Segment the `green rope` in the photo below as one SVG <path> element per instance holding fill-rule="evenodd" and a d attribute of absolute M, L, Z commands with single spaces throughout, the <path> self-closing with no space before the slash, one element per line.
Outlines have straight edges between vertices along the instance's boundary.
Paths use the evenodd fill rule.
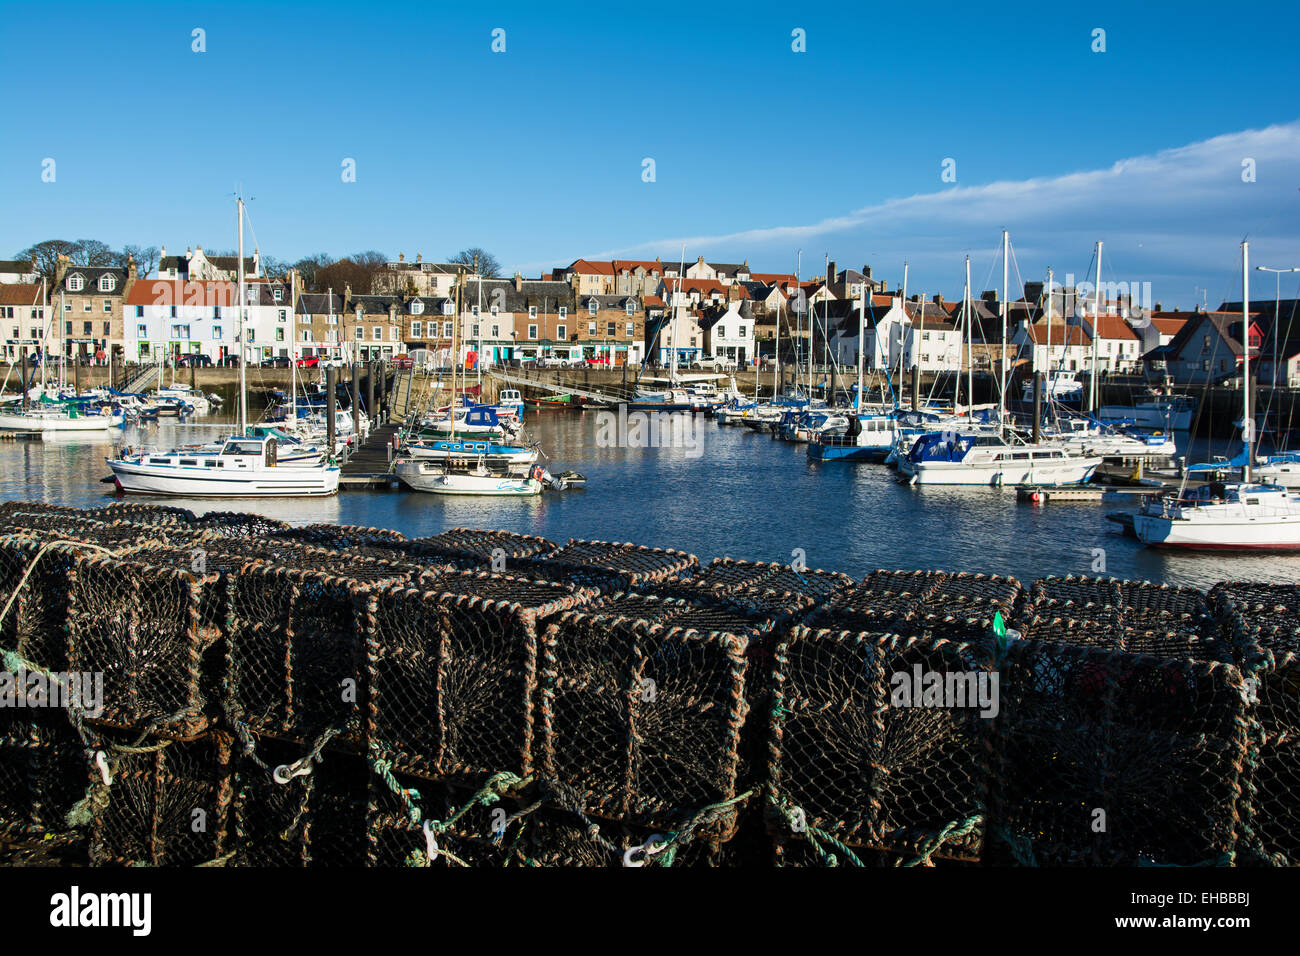
<path fill-rule="evenodd" d="M 922 843 L 919 855 L 915 858 L 900 865 L 907 867 L 911 867 L 919 865 L 931 865 L 931 856 L 946 842 L 950 839 L 957 839 L 968 835 L 983 823 L 984 817 L 977 813 L 963 821 L 955 821 L 946 825 L 936 834 Z"/>

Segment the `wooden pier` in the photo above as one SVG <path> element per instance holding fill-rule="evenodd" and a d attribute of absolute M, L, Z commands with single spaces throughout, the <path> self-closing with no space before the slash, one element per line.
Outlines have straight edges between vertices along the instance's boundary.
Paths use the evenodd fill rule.
<path fill-rule="evenodd" d="M 394 437 L 400 426 L 396 424 L 387 424 L 373 428 L 366 439 L 340 468 L 340 490 L 351 489 L 356 490 L 386 488 L 399 484 L 395 476 L 391 473 L 392 459 L 391 449 Z"/>

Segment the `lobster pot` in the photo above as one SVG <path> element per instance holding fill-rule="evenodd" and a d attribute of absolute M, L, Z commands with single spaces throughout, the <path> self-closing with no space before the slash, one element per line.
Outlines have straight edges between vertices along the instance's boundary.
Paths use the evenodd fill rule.
<path fill-rule="evenodd" d="M 916 858 L 976 858 L 980 852 L 989 772 L 989 740 L 998 702 L 998 675 L 982 647 L 935 638 L 799 628 L 777 648 L 771 721 L 768 781 L 782 844 L 806 841 L 825 835 L 846 846 Z"/>
<path fill-rule="evenodd" d="M 225 538 L 265 538 L 275 532 L 290 528 L 286 522 L 256 514 L 245 513 L 213 511 L 193 519 L 192 527 Z"/>
<path fill-rule="evenodd" d="M 69 577 L 76 563 L 78 552 L 74 545 L 52 545 L 36 560 L 42 546 L 37 541 L 20 535 L 6 534 L 0 537 L 0 587 L 7 596 L 17 591 L 17 597 L 0 627 L 0 646 L 14 651 L 25 661 L 45 669 L 62 672 L 68 670 L 68 654 L 66 629 Z"/>
<path fill-rule="evenodd" d="M 108 523 L 120 521 L 138 525 L 156 526 L 165 529 L 169 528 L 180 529 L 194 525 L 197 519 L 193 512 L 188 509 L 129 501 L 112 503 L 106 506 L 88 511 L 87 514 Z"/>
<path fill-rule="evenodd" d="M 694 555 L 670 549 L 651 548 L 633 544 L 571 539 L 566 545 L 550 553 L 514 563 L 515 573 L 596 588 L 608 594 L 635 589 L 642 590 L 692 572 L 700 564 Z"/>
<path fill-rule="evenodd" d="M 1002 664 L 1001 707 L 995 722 L 986 862 L 1031 865 L 1136 865 L 1142 862 L 1179 865 L 1225 862 L 1237 848 L 1241 770 L 1248 749 L 1241 673 L 1232 665 L 1171 656 L 1162 657 L 1030 638 L 1012 643 Z"/>
<path fill-rule="evenodd" d="M 186 570 L 152 567 L 94 556 L 77 559 L 69 577 L 70 592 L 67 621 L 70 671 L 84 675 L 103 675 L 102 715 L 90 715 L 118 726 L 141 726 L 156 721 L 181 722 L 192 733 L 201 728 L 206 689 L 219 665 L 218 631 L 200 620 L 203 589 L 215 583 L 216 576 L 197 577 Z"/>
<path fill-rule="evenodd" d="M 1150 583 L 1078 576 L 1040 578 L 1032 587 L 1026 615 L 1070 620 L 1102 619 L 1117 622 L 1122 629 L 1180 634 L 1191 640 L 1221 645 L 1222 628 L 1211 611 L 1205 593 L 1195 588 L 1158 585 Z M 1205 659 L 1222 659 L 1223 649 L 1211 647 Z"/>
<path fill-rule="evenodd" d="M 504 531 L 458 528 L 429 537 L 412 539 L 403 547 L 411 554 L 425 554 L 447 561 L 464 570 L 490 570 L 518 575 L 520 571 L 514 564 L 518 560 L 552 552 L 558 547 L 555 543 L 541 537 Z"/>
<path fill-rule="evenodd" d="M 235 865 L 297 867 L 359 866 L 366 860 L 366 818 L 370 773 L 366 760 L 357 755 L 327 748 L 316 761 L 307 761 L 311 773 L 293 774 L 294 765 L 308 758 L 311 747 L 303 742 L 261 737 L 254 740 L 256 756 L 271 769 L 259 765 L 249 754 L 236 754 L 233 805 Z M 272 776 L 280 767 L 283 784 Z"/>
<path fill-rule="evenodd" d="M 366 680 L 363 615 L 370 588 L 405 580 L 405 573 L 380 565 L 369 565 L 357 560 L 347 577 L 255 563 L 228 577 L 229 609 L 229 639 L 227 647 L 228 703 L 253 732 L 311 739 L 331 729 L 339 732 L 341 740 L 361 743 L 365 732 Z"/>
<path fill-rule="evenodd" d="M 349 525 L 313 524 L 272 531 L 267 537 L 291 540 L 333 550 L 349 550 L 360 547 L 375 546 L 379 547 L 406 542 L 406 537 L 401 532 L 383 529 Z"/>
<path fill-rule="evenodd" d="M 1075 606 L 1046 603 L 1027 609 L 1027 618 L 1022 621 L 1023 636 L 1032 640 L 1171 658 L 1223 663 L 1233 663 L 1228 643 L 1214 631 L 1207 633 L 1198 625 L 1184 628 L 1186 620 L 1161 614 L 1147 618 L 1126 613 L 1123 609 L 1096 606 L 1083 610 Z M 1083 616 L 1067 616 L 1060 612 L 1067 608 L 1070 614 Z"/>
<path fill-rule="evenodd" d="M 0 833 L 37 833 L 60 832 L 68 829 L 66 816 L 76 802 L 84 796 L 91 781 L 89 758 L 80 739 L 62 711 L 0 708 Z"/>
<path fill-rule="evenodd" d="M 652 828 L 585 816 L 563 808 L 547 805 L 528 817 L 525 822 L 525 837 L 520 846 L 532 864 L 548 867 L 583 867 L 670 866 L 681 868 L 727 866 L 736 841 L 730 840 L 735 824 L 734 815 L 725 821 L 721 830 L 718 825 L 695 831 L 690 838 L 677 843 L 671 856 L 666 858 L 661 852 L 648 855 L 638 851 L 647 846 L 653 847 L 664 834 Z"/>
<path fill-rule="evenodd" d="M 928 636 L 961 642 L 981 639 L 988 635 L 998 614 L 1009 621 L 1023 593 L 1022 585 L 1014 578 L 993 575 L 926 571 L 907 572 L 879 570 L 868 574 L 860 584 L 838 591 L 810 618 L 809 625 L 820 628 L 861 632 L 892 632 L 912 636 Z"/>
<path fill-rule="evenodd" d="M 691 618 L 699 612 L 688 608 L 660 624 L 601 610 L 567 613 L 547 629 L 542 689 L 542 773 L 570 784 L 578 793 L 575 809 L 634 825 L 654 826 L 679 824 L 693 812 L 736 796 L 742 727 L 747 711 L 745 692 L 747 637 L 721 630 L 696 629 Z"/>
<path fill-rule="evenodd" d="M 811 569 L 797 569 L 790 566 L 773 563 L 740 561 L 724 557 L 716 559 L 694 576 L 662 584 L 650 584 L 651 593 L 676 595 L 674 588 L 679 586 L 692 591 L 705 591 L 718 595 L 760 595 L 765 593 L 794 594 L 806 598 L 808 604 L 821 604 L 836 593 L 853 586 L 853 579 L 842 573 Z"/>
<path fill-rule="evenodd" d="M 228 812 L 231 802 L 231 738 L 222 732 L 209 732 L 190 742 L 174 742 L 150 752 L 119 755 L 112 760 L 112 784 L 106 788 L 106 802 L 95 806 L 89 858 L 94 865 L 194 866 L 223 856 L 227 841 Z M 132 742 L 123 734 L 122 742 Z"/>
<path fill-rule="evenodd" d="M 519 801 L 503 796 L 487 805 L 475 800 L 475 787 L 432 782 L 396 772 L 387 777 L 372 773 L 366 823 L 366 864 L 375 867 L 499 867 L 524 864 L 528 861 L 525 818 L 514 818 L 525 809 Z M 432 833 L 426 832 L 426 824 L 445 823 Z"/>
<path fill-rule="evenodd" d="M 1300 807 L 1296 796 L 1300 791 L 1300 586 L 1224 582 L 1211 590 L 1211 601 L 1233 637 L 1234 651 L 1246 676 L 1250 679 L 1246 704 L 1251 727 L 1252 749 L 1246 793 L 1250 806 L 1251 843 L 1256 855 L 1276 865 L 1300 866 Z"/>
<path fill-rule="evenodd" d="M 546 622 L 562 612 L 585 604 L 596 594 L 555 584 L 463 571 L 438 577 L 435 590 L 391 586 L 368 595 L 365 624 L 365 662 L 370 688 L 368 736 L 400 771 L 434 779 L 461 778 L 506 771 L 526 775 L 534 765 L 535 713 L 539 635 Z"/>

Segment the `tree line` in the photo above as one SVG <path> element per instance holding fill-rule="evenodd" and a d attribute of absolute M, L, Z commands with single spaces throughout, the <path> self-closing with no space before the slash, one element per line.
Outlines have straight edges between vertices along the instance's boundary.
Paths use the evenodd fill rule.
<path fill-rule="evenodd" d="M 350 285 L 354 293 L 366 294 L 374 291 L 374 278 L 390 260 L 383 252 L 367 249 L 339 259 L 322 252 L 290 262 L 267 255 L 261 255 L 262 275 L 272 278 L 284 278 L 290 269 L 297 270 L 306 291 L 325 292 L 330 289 L 340 291 Z M 149 277 L 160 265 L 160 254 L 156 246 L 127 245 L 116 251 L 107 243 L 91 239 L 65 240 L 51 239 L 28 246 L 14 257 L 21 261 L 34 261 L 40 276 L 53 284 L 59 255 L 67 256 L 74 265 L 126 268 L 129 259 L 134 257 L 140 278 Z M 484 277 L 497 277 L 501 270 L 499 260 L 482 248 L 472 247 L 460 251 L 445 261 L 473 267 L 476 259 Z M 208 256 L 236 256 L 236 250 L 205 251 Z"/>

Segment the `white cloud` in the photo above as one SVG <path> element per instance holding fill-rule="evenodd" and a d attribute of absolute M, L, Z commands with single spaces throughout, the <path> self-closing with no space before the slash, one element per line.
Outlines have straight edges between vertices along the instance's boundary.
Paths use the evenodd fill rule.
<path fill-rule="evenodd" d="M 677 256 L 685 243 L 690 261 L 700 254 L 724 261 L 747 260 L 758 268 L 785 268 L 795 248 L 821 236 L 840 265 L 872 261 L 877 274 L 899 280 L 904 258 L 911 262 L 912 291 L 930 282 L 939 291 L 959 290 L 963 254 L 971 252 L 974 283 L 989 267 L 1003 227 L 1010 230 L 1023 280 L 1039 279 L 1050 264 L 1058 274 L 1085 272 L 1096 239 L 1105 240 L 1106 262 L 1123 274 L 1115 277 L 1153 282 L 1156 295 L 1190 308 L 1194 285 L 1210 286 L 1208 299 L 1239 297 L 1237 245 L 1242 238 L 1252 238 L 1252 262 L 1300 266 L 1300 121 L 1236 132 L 1151 154 L 1121 159 L 1108 167 L 1049 177 L 966 186 L 883 201 L 813 223 L 767 226 L 726 233 L 702 233 L 585 254 L 589 258 Z M 1242 182 L 1242 162 L 1254 159 L 1256 182 Z M 808 273 L 819 271 L 822 255 L 813 255 Z"/>

